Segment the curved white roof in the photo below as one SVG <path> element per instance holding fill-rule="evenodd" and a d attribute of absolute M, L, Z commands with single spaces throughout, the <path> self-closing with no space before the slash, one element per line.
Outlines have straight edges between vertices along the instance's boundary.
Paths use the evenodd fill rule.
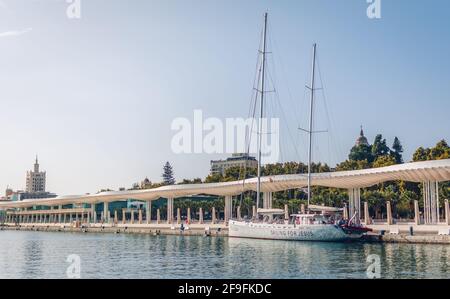
<path fill-rule="evenodd" d="M 257 179 L 253 178 L 245 181 L 238 181 L 217 183 L 184 185 L 177 185 L 165 186 L 154 189 L 111 192 L 105 192 L 91 195 L 69 196 L 63 196 L 50 199 L 26 200 L 18 202 L 8 202 L 0 203 L 0 208 L 30 207 L 36 205 L 55 206 L 76 203 L 88 203 L 111 202 L 129 199 L 144 200 L 155 200 L 161 198 L 174 198 L 201 194 L 218 195 L 216 196 L 236 195 L 249 190 L 256 190 Z M 312 174 L 312 185 L 347 189 L 368 187 L 385 181 L 400 180 L 416 182 L 433 181 L 450 181 L 450 159 L 442 160 L 408 163 L 379 168 L 359 170 Z M 307 174 L 294 174 L 292 175 L 275 175 L 261 178 L 261 192 L 272 192 L 305 187 L 307 183 Z"/>

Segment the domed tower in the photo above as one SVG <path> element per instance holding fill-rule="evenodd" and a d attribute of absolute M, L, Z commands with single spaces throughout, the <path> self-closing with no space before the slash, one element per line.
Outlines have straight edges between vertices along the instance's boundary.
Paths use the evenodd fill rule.
<path fill-rule="evenodd" d="M 363 145 L 369 145 L 367 138 L 364 136 L 363 127 L 361 126 L 360 136 L 357 138 L 355 146 L 356 144 L 356 146 Z"/>
<path fill-rule="evenodd" d="M 141 182 L 141 189 L 150 189 L 152 187 L 152 183 L 147 177 L 144 179 L 145 180 Z"/>

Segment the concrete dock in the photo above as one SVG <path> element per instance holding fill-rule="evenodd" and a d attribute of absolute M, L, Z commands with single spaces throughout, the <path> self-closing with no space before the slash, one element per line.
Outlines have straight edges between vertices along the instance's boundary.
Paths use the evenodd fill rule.
<path fill-rule="evenodd" d="M 197 236 L 228 237 L 228 228 L 224 223 L 214 224 L 211 223 L 183 225 L 183 230 L 180 224 L 99 224 L 77 225 L 73 224 L 31 223 L 17 225 L 13 223 L 5 223 L 0 228 L 2 230 L 36 231 L 59 232 L 82 233 L 144 234 L 151 235 L 174 235 Z M 442 225 L 427 226 L 423 225 L 418 226 L 406 224 L 400 225 L 370 225 L 373 231 L 360 240 L 364 242 L 408 243 L 427 244 L 450 244 L 450 226 Z"/>
<path fill-rule="evenodd" d="M 86 225 L 57 224 L 45 223 L 30 223 L 17 225 L 10 223 L 6 223 L 0 227 L 0 230 L 38 231 L 59 232 L 86 233 L 118 233 L 139 234 L 162 235 L 175 235 L 198 236 L 228 236 L 228 229 L 226 225 L 222 224 L 199 224 L 183 225 L 183 230 L 180 224 L 173 225 L 169 224 L 119 224 L 115 225 L 109 224 L 99 224 L 101 223 Z"/>
<path fill-rule="evenodd" d="M 400 224 L 383 224 L 367 225 L 374 231 L 364 237 L 364 240 L 370 242 L 404 243 L 433 244 L 450 244 L 450 226 L 445 224 L 429 225 L 418 225 L 414 223 L 404 223 Z"/>

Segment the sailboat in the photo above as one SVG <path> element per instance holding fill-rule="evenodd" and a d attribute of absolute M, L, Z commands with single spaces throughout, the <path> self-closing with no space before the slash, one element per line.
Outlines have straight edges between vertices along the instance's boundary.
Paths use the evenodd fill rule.
<path fill-rule="evenodd" d="M 344 209 L 339 208 L 310 205 L 311 193 L 311 178 L 313 119 L 313 112 L 315 84 L 316 52 L 317 44 L 313 45 L 312 73 L 311 84 L 309 88 L 311 92 L 310 103 L 309 132 L 308 173 L 308 198 L 307 213 L 290 214 L 290 219 L 281 219 L 286 211 L 279 209 L 259 209 L 260 196 L 261 190 L 261 164 L 262 126 L 264 98 L 266 57 L 267 50 L 266 45 L 267 23 L 268 14 L 265 12 L 262 48 L 261 52 L 262 56 L 262 69 L 259 89 L 260 95 L 260 119 L 258 127 L 258 164 L 257 173 L 258 177 L 256 190 L 257 194 L 256 199 L 257 215 L 253 221 L 231 220 L 229 223 L 229 237 L 280 240 L 311 241 L 331 241 L 338 242 L 361 238 L 369 229 L 358 225 L 352 224 L 352 218 L 349 221 L 339 218 Z M 263 220 L 259 220 L 262 216 Z"/>

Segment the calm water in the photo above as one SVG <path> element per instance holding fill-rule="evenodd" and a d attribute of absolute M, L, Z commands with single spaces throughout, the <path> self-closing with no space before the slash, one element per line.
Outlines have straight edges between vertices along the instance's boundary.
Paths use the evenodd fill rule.
<path fill-rule="evenodd" d="M 81 258 L 81 278 L 260 278 L 366 278 L 367 256 L 373 254 L 380 255 L 382 278 L 450 278 L 450 246 L 442 245 L 381 244 L 359 244 L 313 243 L 200 237 L 94 234 L 0 231 L 0 278 L 66 278 L 66 271 L 69 264 L 66 260 L 69 255 L 76 254 Z"/>

